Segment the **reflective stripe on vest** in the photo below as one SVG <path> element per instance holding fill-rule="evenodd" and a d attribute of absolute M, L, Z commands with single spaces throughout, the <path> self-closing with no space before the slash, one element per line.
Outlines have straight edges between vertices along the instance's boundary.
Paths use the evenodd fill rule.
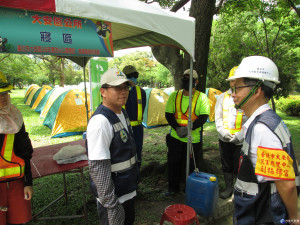
<path fill-rule="evenodd" d="M 224 128 L 230 132 L 230 134 L 234 134 L 238 132 L 242 129 L 242 123 L 243 115 L 244 113 L 237 110 L 237 114 L 235 122 L 235 128 L 230 128 L 228 127 L 229 113 L 229 108 L 231 107 L 235 109 L 233 104 L 232 106 L 230 103 L 230 97 L 231 95 L 226 92 L 224 96 L 223 103 L 223 122 Z"/>
<path fill-rule="evenodd" d="M 137 126 L 141 124 L 142 124 L 143 118 L 142 119 L 143 114 L 142 109 L 142 101 L 141 88 L 138 86 L 134 86 L 136 87 L 137 101 L 137 120 L 133 121 L 130 121 L 131 126 Z M 125 105 L 124 104 L 123 108 L 126 109 Z"/>
<path fill-rule="evenodd" d="M 182 102 L 183 90 L 179 90 L 176 97 L 175 106 L 175 118 L 177 122 L 180 126 L 187 126 L 188 122 L 188 120 L 189 106 L 184 114 L 182 111 L 181 104 Z M 195 121 L 198 117 L 195 113 L 196 104 L 199 96 L 200 94 L 200 92 L 196 90 L 193 96 L 192 101 L 192 105 L 191 110 L 192 108 L 191 117 L 192 121 Z"/>
<path fill-rule="evenodd" d="M 121 172 L 132 167 L 136 162 L 137 160 L 137 155 L 134 156 L 128 160 L 126 160 L 126 161 L 114 164 L 111 165 L 111 172 Z"/>
<path fill-rule="evenodd" d="M 0 181 L 7 180 L 14 178 L 20 178 L 24 176 L 25 167 L 25 163 L 24 160 L 14 154 L 13 147 L 15 134 L 6 134 L 4 138 L 3 145 L 1 150 L 0 165 Z"/>

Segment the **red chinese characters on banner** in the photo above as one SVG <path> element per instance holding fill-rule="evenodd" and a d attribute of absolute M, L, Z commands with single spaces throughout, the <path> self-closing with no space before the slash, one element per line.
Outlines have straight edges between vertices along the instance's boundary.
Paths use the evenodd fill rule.
<path fill-rule="evenodd" d="M 63 27 L 73 28 L 82 29 L 82 20 L 78 19 L 65 18 L 54 16 L 53 17 L 49 16 L 39 16 L 38 14 L 34 14 L 36 15 L 31 16 L 32 20 L 32 24 L 48 25 L 52 26 Z"/>
<path fill-rule="evenodd" d="M 295 175 L 293 167 L 293 161 L 289 155 L 282 149 L 278 149 L 266 148 L 259 146 L 257 149 L 257 160 L 255 170 L 255 174 L 267 177 L 281 179 L 291 180 L 295 179 Z"/>

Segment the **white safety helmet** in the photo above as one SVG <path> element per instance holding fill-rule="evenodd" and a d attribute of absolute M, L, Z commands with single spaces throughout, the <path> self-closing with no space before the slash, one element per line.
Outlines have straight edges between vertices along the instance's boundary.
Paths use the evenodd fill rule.
<path fill-rule="evenodd" d="M 250 56 L 245 58 L 244 58 L 236 70 L 233 76 L 227 79 L 228 80 L 234 80 L 238 78 L 246 78 L 262 80 L 265 85 L 270 87 L 273 89 L 275 88 L 276 84 L 280 83 L 279 78 L 279 74 L 278 69 L 275 63 L 270 59 L 266 57 L 262 56 Z"/>

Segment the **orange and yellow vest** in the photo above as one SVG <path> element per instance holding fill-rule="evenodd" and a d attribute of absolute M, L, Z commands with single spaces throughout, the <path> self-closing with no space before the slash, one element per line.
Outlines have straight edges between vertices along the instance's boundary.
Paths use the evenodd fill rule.
<path fill-rule="evenodd" d="M 188 122 L 189 106 L 184 114 L 182 111 L 181 107 L 183 91 L 182 89 L 178 91 L 175 102 L 175 118 L 177 122 L 180 126 L 187 126 Z M 192 99 L 192 104 L 191 108 L 192 112 L 191 113 L 191 120 L 194 121 L 199 117 L 195 114 L 196 103 L 200 94 L 199 90 L 198 92 L 196 89 Z"/>
<path fill-rule="evenodd" d="M 230 97 L 231 95 L 226 92 L 224 96 L 223 103 L 223 122 L 224 128 L 230 132 L 230 134 L 234 134 L 240 131 L 241 131 L 242 127 L 242 123 L 243 115 L 244 113 L 237 110 L 237 114 L 235 122 L 235 128 L 230 128 L 228 127 L 229 111 L 230 108 L 234 108 L 236 110 L 234 107 L 235 106 L 231 104 Z"/>
<path fill-rule="evenodd" d="M 137 99 L 137 120 L 133 121 L 130 121 L 130 123 L 133 128 L 133 126 L 137 126 L 141 124 L 142 124 L 143 118 L 142 102 L 142 98 L 141 89 L 139 86 L 134 86 L 136 87 Z M 126 109 L 124 104 L 123 108 Z"/>
<path fill-rule="evenodd" d="M 25 161 L 21 158 L 16 156 L 13 150 L 13 149 L 15 134 L 5 134 L 3 145 L 1 150 L 0 161 L 0 181 L 10 180 L 11 179 L 20 178 L 24 176 L 25 166 Z"/>

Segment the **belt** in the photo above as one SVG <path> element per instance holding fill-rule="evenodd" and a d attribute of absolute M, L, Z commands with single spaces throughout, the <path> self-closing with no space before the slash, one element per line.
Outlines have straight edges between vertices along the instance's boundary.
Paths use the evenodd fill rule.
<path fill-rule="evenodd" d="M 126 160 L 126 161 L 114 164 L 111 165 L 111 172 L 117 172 L 130 168 L 135 164 L 137 160 L 137 156 L 136 155 L 134 156 L 128 160 Z"/>

